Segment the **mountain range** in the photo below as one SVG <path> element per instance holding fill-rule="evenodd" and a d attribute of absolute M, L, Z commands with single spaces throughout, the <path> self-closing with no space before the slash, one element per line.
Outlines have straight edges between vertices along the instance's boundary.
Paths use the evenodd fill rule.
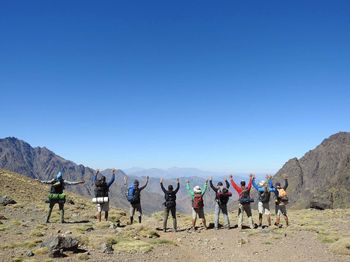
<path fill-rule="evenodd" d="M 274 182 L 281 181 L 284 174 L 289 175 L 289 186 L 288 190 L 291 205 L 298 208 L 316 207 L 321 208 L 350 207 L 350 194 L 349 190 L 350 174 L 350 132 L 340 132 L 326 139 L 314 149 L 308 152 L 300 159 L 294 158 L 288 161 L 274 176 Z M 13 137 L 0 139 L 0 167 L 29 177 L 44 180 L 52 179 L 58 171 L 62 171 L 66 180 L 83 180 L 87 183 L 82 186 L 69 186 L 67 190 L 75 192 L 87 197 L 92 197 L 94 186 L 92 178 L 96 171 L 91 168 L 74 163 L 59 156 L 45 147 L 31 147 L 28 143 Z M 129 206 L 125 196 L 126 188 L 123 184 L 123 177 L 128 175 L 130 182 L 137 178 L 143 184 L 146 176 L 150 177 L 149 185 L 142 193 L 142 201 L 143 209 L 147 214 L 163 209 L 164 196 L 160 189 L 159 178 L 164 176 L 164 185 L 176 184 L 176 177 L 180 178 L 181 187 L 178 196 L 178 210 L 187 213 L 191 211 L 191 201 L 185 189 L 185 180 L 191 180 L 191 186 L 204 184 L 207 177 L 213 176 L 215 183 L 223 178 L 226 174 L 218 172 L 210 172 L 192 168 L 148 169 L 134 168 L 117 171 L 116 181 L 112 186 L 110 190 L 111 201 L 114 206 L 125 208 Z M 208 211 L 212 210 L 214 205 L 214 193 L 210 188 L 205 198 L 205 206 Z M 242 175 L 234 176 L 235 181 L 248 178 Z M 109 178 L 111 174 L 111 169 L 101 171 Z M 233 200 L 238 198 L 235 192 Z"/>

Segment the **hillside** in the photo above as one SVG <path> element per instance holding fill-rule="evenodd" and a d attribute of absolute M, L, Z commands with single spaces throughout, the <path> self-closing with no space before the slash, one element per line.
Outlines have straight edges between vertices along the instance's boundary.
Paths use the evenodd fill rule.
<path fill-rule="evenodd" d="M 157 228 L 162 224 L 161 213 L 155 213 L 145 218 L 143 224 L 127 225 L 127 212 L 120 209 L 112 208 L 110 212 L 110 222 L 96 223 L 94 218 L 95 208 L 88 199 L 72 193 L 68 193 L 65 216 L 68 223 L 64 224 L 59 224 L 59 212 L 56 206 L 52 216 L 52 223 L 48 224 L 44 223 L 48 205 L 44 203 L 47 193 L 48 187 L 21 175 L 0 170 L 0 196 L 8 195 L 18 202 L 14 205 L 0 206 L 0 261 L 52 261 L 50 248 L 45 247 L 47 240 L 59 236 L 63 238 L 71 238 L 78 241 L 78 248 L 71 251 L 64 251 L 60 261 L 166 261 L 220 261 L 225 260 L 234 261 L 265 261 L 267 257 L 273 260 L 277 260 L 284 256 L 286 261 L 348 261 L 350 253 L 350 209 L 343 209 L 323 211 L 312 210 L 290 211 L 291 226 L 287 228 L 270 228 L 240 231 L 234 228 L 236 220 L 236 209 L 230 216 L 233 228 L 229 230 L 202 230 L 201 228 L 196 232 L 187 231 L 191 220 L 190 216 L 178 214 L 179 233 L 164 233 Z M 212 223 L 212 216 L 207 214 L 208 221 Z M 114 250 L 106 249 L 107 245 Z"/>
<path fill-rule="evenodd" d="M 276 174 L 275 179 L 282 181 L 282 174 L 288 174 L 290 183 L 288 191 L 289 191 L 291 204 L 300 208 L 306 208 L 311 206 L 315 206 L 323 208 L 350 208 L 350 191 L 349 187 L 350 181 L 350 133 L 345 132 L 341 132 L 327 138 L 318 146 L 314 149 L 308 152 L 300 159 L 294 158 L 288 161 Z"/>

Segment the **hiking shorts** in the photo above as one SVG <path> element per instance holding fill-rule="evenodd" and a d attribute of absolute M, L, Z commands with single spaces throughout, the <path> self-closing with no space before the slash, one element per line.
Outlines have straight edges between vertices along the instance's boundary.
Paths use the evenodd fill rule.
<path fill-rule="evenodd" d="M 287 216 L 287 212 L 286 205 L 276 205 L 275 208 L 276 215 L 279 216 L 284 215 L 282 216 Z"/>
<path fill-rule="evenodd" d="M 198 218 L 203 219 L 205 218 L 204 213 L 204 208 L 196 209 L 192 208 L 192 218 L 195 219 L 196 219 L 198 215 Z"/>
<path fill-rule="evenodd" d="M 270 210 L 269 203 L 264 203 L 259 201 L 258 204 L 258 210 L 259 214 L 271 215 L 269 214 L 271 214 Z"/>
<path fill-rule="evenodd" d="M 103 212 L 101 211 L 106 212 L 110 211 L 109 210 L 109 202 L 104 202 L 106 203 L 100 203 L 96 205 L 97 207 L 97 211 L 99 212 Z"/>
<path fill-rule="evenodd" d="M 139 203 L 137 204 L 131 204 L 130 209 L 130 217 L 133 217 L 135 213 L 136 210 L 138 213 L 139 218 L 141 215 L 142 217 L 142 211 L 141 204 Z"/>

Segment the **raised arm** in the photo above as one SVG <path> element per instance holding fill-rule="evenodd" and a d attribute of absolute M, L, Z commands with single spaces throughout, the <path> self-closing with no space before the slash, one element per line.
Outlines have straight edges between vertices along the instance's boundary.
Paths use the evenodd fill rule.
<path fill-rule="evenodd" d="M 208 187 L 208 181 L 206 181 L 203 187 L 202 193 L 202 197 L 206 192 Z"/>
<path fill-rule="evenodd" d="M 249 182 L 247 188 L 249 190 L 250 190 L 252 185 L 253 176 L 251 173 Z"/>
<path fill-rule="evenodd" d="M 209 181 L 210 186 L 216 194 L 217 190 L 218 192 L 218 188 L 215 187 L 212 182 L 212 178 L 210 178 Z"/>
<path fill-rule="evenodd" d="M 73 182 L 75 181 L 70 181 L 64 180 L 64 184 L 69 185 L 75 185 L 82 184 L 85 182 L 83 181 L 79 181 Z"/>
<path fill-rule="evenodd" d="M 270 193 L 271 192 L 276 192 L 276 189 L 273 185 L 272 181 L 272 177 L 270 176 L 271 177 L 267 177 L 268 181 L 268 185 Z"/>
<path fill-rule="evenodd" d="M 115 179 L 115 171 L 113 171 L 112 178 L 111 179 L 107 184 L 108 188 L 109 187 L 114 183 Z"/>
<path fill-rule="evenodd" d="M 160 181 L 160 185 L 162 190 L 164 194 L 167 194 L 167 190 L 164 188 L 163 184 L 163 180 L 161 177 Z"/>
<path fill-rule="evenodd" d="M 179 190 L 180 186 L 180 182 L 178 178 L 177 179 L 177 186 L 175 190 L 174 191 L 174 192 L 176 195 Z"/>
<path fill-rule="evenodd" d="M 225 180 L 224 179 L 226 186 L 226 188 L 229 189 L 230 185 L 226 177 Z"/>
<path fill-rule="evenodd" d="M 97 169 L 95 175 L 93 177 L 93 183 L 95 183 L 97 179 L 97 177 L 99 173 L 99 169 Z"/>
<path fill-rule="evenodd" d="M 38 182 L 45 184 L 54 184 L 52 183 L 56 180 L 55 179 L 49 180 L 48 181 L 36 179 Z"/>
<path fill-rule="evenodd" d="M 194 193 L 190 186 L 190 184 L 188 180 L 187 179 L 186 185 L 186 189 L 188 193 L 191 197 L 194 197 Z"/>
<path fill-rule="evenodd" d="M 285 191 L 288 187 L 288 178 L 285 178 L 285 184 L 283 188 Z"/>
<path fill-rule="evenodd" d="M 255 189 L 259 192 L 264 192 L 264 189 L 256 184 L 255 178 L 252 179 L 252 184 Z"/>
<path fill-rule="evenodd" d="M 144 186 L 140 187 L 139 191 L 140 190 L 141 191 L 147 187 L 145 186 L 147 186 L 149 181 L 149 177 L 147 175 L 146 180 L 146 182 Z"/>
<path fill-rule="evenodd" d="M 234 181 L 232 177 L 232 174 L 230 177 L 230 182 L 232 186 L 236 191 L 239 195 L 241 191 L 241 189 Z"/>

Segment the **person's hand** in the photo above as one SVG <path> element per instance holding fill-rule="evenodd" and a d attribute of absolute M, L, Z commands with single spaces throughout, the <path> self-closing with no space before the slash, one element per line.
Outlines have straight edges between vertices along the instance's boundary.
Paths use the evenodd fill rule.
<path fill-rule="evenodd" d="M 180 183 L 180 179 L 178 178 L 176 179 L 177 183 Z"/>
<path fill-rule="evenodd" d="M 288 179 L 288 175 L 286 174 L 284 174 L 283 177 L 286 181 Z"/>
<path fill-rule="evenodd" d="M 160 183 L 163 183 L 163 178 L 160 178 Z"/>
<path fill-rule="evenodd" d="M 190 183 L 189 180 L 186 180 L 186 183 L 189 184 Z"/>
<path fill-rule="evenodd" d="M 149 180 L 149 176 L 147 176 L 146 178 L 147 182 Z"/>
<path fill-rule="evenodd" d="M 113 169 L 112 172 L 114 175 L 116 171 L 116 169 Z"/>
<path fill-rule="evenodd" d="M 126 176 L 124 176 L 124 180 L 125 184 L 127 183 L 128 179 L 128 177 Z"/>
<path fill-rule="evenodd" d="M 99 174 L 100 170 L 98 168 L 96 171 L 96 174 Z"/>
<path fill-rule="evenodd" d="M 210 176 L 209 179 L 209 181 L 212 181 L 212 176 Z"/>

